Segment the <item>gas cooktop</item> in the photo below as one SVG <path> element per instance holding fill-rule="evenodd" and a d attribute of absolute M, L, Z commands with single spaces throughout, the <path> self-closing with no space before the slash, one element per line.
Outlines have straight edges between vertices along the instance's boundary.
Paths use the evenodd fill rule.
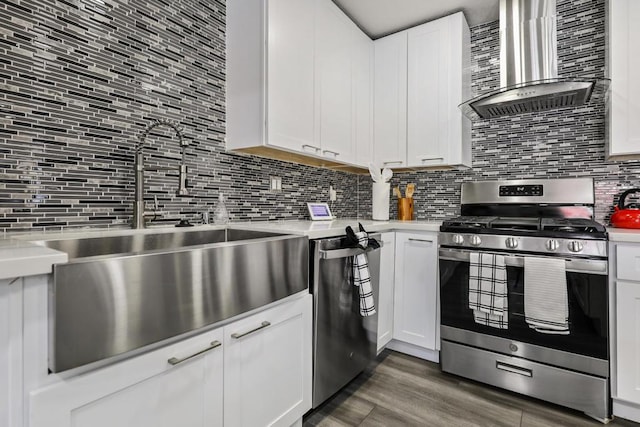
<path fill-rule="evenodd" d="M 511 235 L 522 235 L 546 237 L 558 237 L 592 239 L 606 239 L 606 230 L 604 226 L 593 220 L 584 218 L 557 218 L 523 217 L 477 216 L 459 216 L 443 222 L 440 231 L 445 232 Z"/>

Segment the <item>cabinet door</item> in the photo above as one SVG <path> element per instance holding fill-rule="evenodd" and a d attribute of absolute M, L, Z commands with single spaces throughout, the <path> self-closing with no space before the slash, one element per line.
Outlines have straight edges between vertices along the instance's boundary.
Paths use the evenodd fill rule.
<path fill-rule="evenodd" d="M 617 397 L 631 402 L 640 403 L 640 287 L 640 283 L 616 281 L 616 317 L 617 331 L 616 342 L 617 364 Z"/>
<path fill-rule="evenodd" d="M 167 347 L 84 375 L 78 376 L 31 393 L 30 426 L 83 427 L 106 427 L 121 426 L 154 427 L 163 426 L 167 427 L 182 426 L 188 427 L 222 426 L 223 414 L 223 398 L 222 391 L 223 377 L 222 330 L 220 329 Z"/>
<path fill-rule="evenodd" d="M 396 233 L 396 258 L 394 304 L 394 339 L 432 350 L 438 350 L 437 342 L 439 323 L 437 293 L 437 233 L 429 233 L 413 234 L 409 233 Z"/>
<path fill-rule="evenodd" d="M 408 30 L 408 66 L 407 151 L 409 166 L 432 166 L 448 164 L 447 156 L 449 139 L 448 130 L 448 111 L 450 107 L 449 81 L 451 46 L 449 34 L 448 18 L 443 18 Z"/>
<path fill-rule="evenodd" d="M 391 232 L 387 233 L 382 233 L 381 238 L 383 245 L 380 251 L 380 275 L 378 305 L 378 330 L 377 349 L 379 353 L 393 337 L 394 298 L 395 251 L 395 233 Z"/>
<path fill-rule="evenodd" d="M 234 323 L 224 328 L 225 352 L 224 368 L 225 372 L 224 391 L 224 425 L 229 426 L 289 426 L 302 417 L 311 407 L 311 395 L 312 295 L 306 295 L 293 302 L 279 306 Z"/>
<path fill-rule="evenodd" d="M 297 151 L 304 151 L 320 155 L 319 148 L 314 148 L 314 12 L 314 0 L 270 0 L 267 7 L 268 11 L 267 23 L 268 29 L 267 62 L 267 131 L 269 144 Z"/>
<path fill-rule="evenodd" d="M 15 280 L 0 280 L 0 426 L 18 426 L 22 425 L 22 343 L 22 279 Z"/>
<path fill-rule="evenodd" d="M 637 53 L 637 47 L 640 40 L 640 28 L 637 24 L 640 20 L 640 3 L 636 0 L 614 0 L 609 2 L 610 62 L 610 73 L 611 83 L 610 102 L 609 156 L 640 154 L 640 121 L 636 119 L 640 114 L 640 81 L 637 77 L 637 71 L 640 67 L 640 57 Z"/>
<path fill-rule="evenodd" d="M 355 33 L 355 47 L 353 55 L 353 138 L 355 142 L 356 152 L 355 164 L 365 166 L 373 161 L 373 120 L 373 43 L 371 39 L 358 28 L 354 25 L 351 31 Z"/>
<path fill-rule="evenodd" d="M 407 133 L 407 32 L 401 32 L 374 41 L 374 160 L 378 166 L 397 167 L 406 166 L 407 154 L 406 149 Z"/>
<path fill-rule="evenodd" d="M 355 45 L 355 35 L 351 29 L 354 25 L 331 0 L 318 0 L 316 18 L 316 94 L 316 119 L 318 124 L 316 138 L 320 143 L 323 157 L 346 162 L 355 162 L 355 146 L 352 133 L 352 56 Z"/>

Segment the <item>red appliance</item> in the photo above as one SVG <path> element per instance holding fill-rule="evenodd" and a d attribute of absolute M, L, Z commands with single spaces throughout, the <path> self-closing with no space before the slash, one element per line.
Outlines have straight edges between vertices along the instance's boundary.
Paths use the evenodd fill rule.
<path fill-rule="evenodd" d="M 640 188 L 634 188 L 623 192 L 619 199 L 618 206 L 614 206 L 614 212 L 610 219 L 612 226 L 619 228 L 633 228 L 637 229 L 640 228 L 640 208 L 625 206 L 625 199 L 629 194 L 640 193 Z"/>

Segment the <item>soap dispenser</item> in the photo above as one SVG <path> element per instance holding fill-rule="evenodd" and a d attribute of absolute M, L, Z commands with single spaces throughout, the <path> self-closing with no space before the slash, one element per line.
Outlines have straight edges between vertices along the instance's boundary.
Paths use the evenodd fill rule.
<path fill-rule="evenodd" d="M 229 216 L 227 208 L 224 201 L 224 197 L 222 193 L 220 193 L 214 212 L 214 223 L 218 225 L 222 225 L 227 224 L 229 220 Z"/>

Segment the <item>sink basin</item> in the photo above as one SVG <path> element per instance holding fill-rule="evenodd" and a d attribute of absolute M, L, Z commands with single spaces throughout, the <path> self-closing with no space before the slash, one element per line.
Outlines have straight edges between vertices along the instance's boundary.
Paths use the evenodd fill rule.
<path fill-rule="evenodd" d="M 245 313 L 304 290 L 308 289 L 308 237 L 229 228 L 150 233 L 134 233 L 127 235 L 70 239 L 41 240 L 35 243 L 68 253 L 70 262 L 54 265 L 49 304 L 50 333 L 49 367 L 52 372 L 63 371 L 112 357 L 198 329 L 215 325 L 240 314 Z"/>
<path fill-rule="evenodd" d="M 32 241 L 32 243 L 67 253 L 70 260 L 103 255 L 134 254 L 158 250 L 172 250 L 192 246 L 272 237 L 282 235 L 274 233 L 239 229 L 230 229 L 186 230 L 182 229 L 171 232 L 164 232 L 111 236 L 74 238 L 66 238 L 47 240 Z"/>

